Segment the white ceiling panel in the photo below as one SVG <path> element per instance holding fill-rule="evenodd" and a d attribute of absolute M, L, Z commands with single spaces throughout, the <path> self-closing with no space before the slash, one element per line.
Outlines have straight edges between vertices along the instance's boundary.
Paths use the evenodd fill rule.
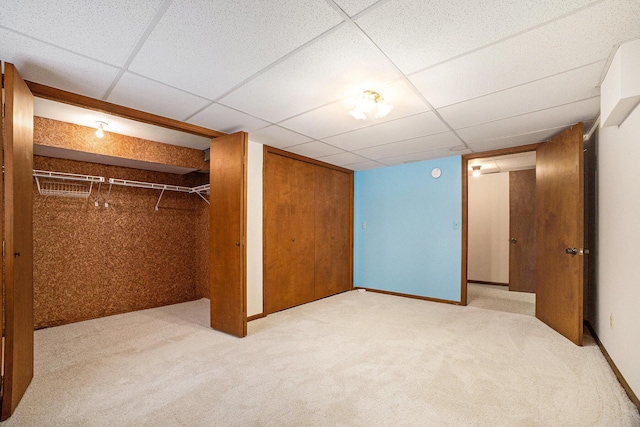
<path fill-rule="evenodd" d="M 360 162 L 351 164 L 343 165 L 342 167 L 356 171 L 360 171 L 384 167 L 385 165 L 375 161 L 363 161 L 365 162 Z"/>
<path fill-rule="evenodd" d="M 326 3 L 310 0 L 219 0 L 214 2 L 201 0 L 173 2 L 132 63 L 130 69 L 137 73 L 210 99 L 215 99 L 236 85 L 307 42 L 341 22 L 339 15 Z"/>
<path fill-rule="evenodd" d="M 400 79 L 385 85 L 368 87 L 382 95 L 386 102 L 394 107 L 388 115 L 382 118 L 371 117 L 366 120 L 356 120 L 347 113 L 354 108 L 355 98 L 350 98 L 335 102 L 279 123 L 283 126 L 318 139 L 322 139 L 335 135 L 370 126 L 383 123 L 430 110 L 427 105 L 404 80 Z"/>
<path fill-rule="evenodd" d="M 321 106 L 329 101 L 333 102 L 351 96 L 355 97 L 364 90 L 375 88 L 388 81 L 399 77 L 396 69 L 386 61 L 383 55 L 368 44 L 360 33 L 345 25 L 300 52 L 298 52 L 234 92 L 220 100 L 221 103 L 273 122 L 278 122 L 291 117 L 302 111 L 308 111 Z"/>
<path fill-rule="evenodd" d="M 451 132 L 446 132 L 438 134 L 420 137 L 398 142 L 371 147 L 355 151 L 355 153 L 374 160 L 392 157 L 403 153 L 408 154 L 433 150 L 443 148 L 449 148 L 460 144 L 460 140 Z"/>
<path fill-rule="evenodd" d="M 277 148 L 285 148 L 294 145 L 298 145 L 312 140 L 313 139 L 306 136 L 275 125 L 274 125 L 249 133 L 249 140 Z"/>
<path fill-rule="evenodd" d="M 505 0 L 480 1 L 472 2 L 466 0 L 439 0 L 433 1 L 413 0 L 390 1 L 356 21 L 388 55 L 403 72 L 411 73 L 497 41 L 560 16 L 595 0 L 546 1 L 526 0 L 517 1 Z"/>
<path fill-rule="evenodd" d="M 533 82 L 439 109 L 438 111 L 453 128 L 457 129 L 523 114 L 589 98 L 599 95 L 599 80 L 606 61 L 602 61 L 590 65 Z"/>
<path fill-rule="evenodd" d="M 357 14 L 363 11 L 378 2 L 378 0 L 333 0 L 348 16 L 352 17 Z"/>
<path fill-rule="evenodd" d="M 557 134 L 569 126 L 559 126 L 561 127 L 550 128 L 537 131 L 490 140 L 486 140 L 477 143 L 469 144 L 470 148 L 475 152 L 482 152 L 537 143 L 549 140 L 553 136 Z"/>
<path fill-rule="evenodd" d="M 596 117 L 599 111 L 600 104 L 599 97 L 593 98 L 564 105 L 540 111 L 461 129 L 456 132 L 468 143 L 472 144 L 478 142 L 495 139 L 508 135 L 519 135 L 536 131 L 555 127 L 571 125 L 578 122 L 591 120 Z"/>
<path fill-rule="evenodd" d="M 449 130 L 432 112 L 427 112 L 364 128 L 329 138 L 323 139 L 325 142 L 348 151 L 357 150 L 373 146 L 414 138 L 421 136 L 439 133 Z"/>
<path fill-rule="evenodd" d="M 455 156 L 460 156 L 464 154 L 472 153 L 470 150 L 456 152 L 452 152 L 446 148 L 445 148 L 421 152 L 401 155 L 378 160 L 379 162 L 389 166 L 434 159 Z"/>
<path fill-rule="evenodd" d="M 157 0 L 131 1 L 127 0 L 79 1 L 75 0 L 55 0 L 55 7 L 51 7 L 52 2 L 45 0 L 3 0 L 0 18 L 0 25 L 53 45 L 115 65 L 123 66 L 139 39 L 155 16 L 163 1 Z"/>
<path fill-rule="evenodd" d="M 411 80 L 436 109 L 441 107 L 526 83 L 599 61 L 607 59 L 614 45 L 621 41 L 640 37 L 640 2 L 629 0 L 610 0 L 602 2 L 570 16 L 504 41 L 410 76 Z"/>
<path fill-rule="evenodd" d="M 344 152 L 342 153 L 335 154 L 333 155 L 317 158 L 324 162 L 339 166 L 367 161 L 370 159 L 368 159 L 350 152 Z"/>
<path fill-rule="evenodd" d="M 90 127 L 97 128 L 97 121 L 106 122 L 105 132 L 111 132 L 163 143 L 203 150 L 209 147 L 210 138 L 203 137 L 166 128 L 160 127 L 99 112 L 35 97 L 34 102 L 34 116 Z"/>
<path fill-rule="evenodd" d="M 531 169 L 535 168 L 536 160 L 536 151 L 526 153 L 522 153 L 515 155 L 503 156 L 495 157 L 494 160 L 500 170 L 505 171 Z"/>
<path fill-rule="evenodd" d="M 340 149 L 327 144 L 323 143 L 319 141 L 313 141 L 311 142 L 302 144 L 294 146 L 287 147 L 285 150 L 294 153 L 313 158 L 318 158 L 340 153 L 343 153 L 344 151 Z"/>
<path fill-rule="evenodd" d="M 170 87 L 131 73 L 125 73 L 119 80 L 117 84 L 107 99 L 110 102 L 178 120 L 183 120 L 208 105 L 210 101 L 188 93 Z"/>
<path fill-rule="evenodd" d="M 98 98 L 102 96 L 118 73 L 118 69 L 54 47 L 27 37 L 0 28 L 0 58 L 15 65 L 24 79 L 51 86 L 91 97 Z"/>
<path fill-rule="evenodd" d="M 263 128 L 269 125 L 269 123 L 246 114 L 218 104 L 214 103 L 189 119 L 186 122 L 227 133 L 234 133 L 238 131 L 252 132 L 254 130 Z"/>

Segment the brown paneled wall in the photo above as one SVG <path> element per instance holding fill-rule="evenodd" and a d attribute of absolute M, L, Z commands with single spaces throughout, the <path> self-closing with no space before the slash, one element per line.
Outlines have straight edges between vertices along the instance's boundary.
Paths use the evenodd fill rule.
<path fill-rule="evenodd" d="M 165 191 L 158 211 L 154 210 L 160 191 L 114 186 L 109 197 L 109 207 L 104 207 L 104 199 L 108 190 L 108 184 L 101 187 L 98 208 L 94 204 L 97 193 L 95 186 L 89 199 L 80 199 L 39 195 L 34 179 L 34 313 L 36 329 L 131 311 L 187 301 L 206 295 L 201 283 L 208 283 L 208 249 L 201 243 L 208 240 L 207 220 L 202 217 L 208 216 L 208 206 L 198 195 Z M 208 182 L 207 174 L 178 175 L 36 156 L 34 162 L 34 169 L 67 172 L 178 185 L 193 186 Z"/>

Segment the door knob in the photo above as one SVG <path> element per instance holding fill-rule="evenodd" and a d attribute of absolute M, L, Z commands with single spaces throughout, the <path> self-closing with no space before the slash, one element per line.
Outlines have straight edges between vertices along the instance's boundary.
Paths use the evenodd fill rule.
<path fill-rule="evenodd" d="M 291 238 L 291 241 L 294 242 L 295 242 L 295 238 Z"/>
<path fill-rule="evenodd" d="M 237 246 L 240 246 L 240 243 L 239 242 L 235 242 L 236 247 Z"/>
<path fill-rule="evenodd" d="M 575 248 L 566 248 L 565 251 L 566 254 L 572 255 L 576 255 L 578 254 L 578 250 Z"/>
<path fill-rule="evenodd" d="M 590 253 L 589 249 L 583 248 L 584 249 L 580 249 L 578 253 L 580 255 L 588 255 Z"/>
<path fill-rule="evenodd" d="M 514 244 L 517 243 L 517 239 L 515 238 L 510 238 L 509 240 L 509 244 L 510 243 Z"/>

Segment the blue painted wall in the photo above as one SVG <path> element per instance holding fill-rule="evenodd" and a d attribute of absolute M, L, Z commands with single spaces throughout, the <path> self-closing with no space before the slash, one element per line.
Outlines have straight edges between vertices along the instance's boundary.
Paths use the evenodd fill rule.
<path fill-rule="evenodd" d="M 355 229 L 354 238 L 354 274 L 355 286 L 460 302 L 461 246 L 461 156 L 446 158 L 364 171 L 355 173 L 354 204 Z M 432 178 L 431 171 L 437 167 L 443 171 L 439 179 Z M 361 228 L 364 221 L 366 228 Z"/>

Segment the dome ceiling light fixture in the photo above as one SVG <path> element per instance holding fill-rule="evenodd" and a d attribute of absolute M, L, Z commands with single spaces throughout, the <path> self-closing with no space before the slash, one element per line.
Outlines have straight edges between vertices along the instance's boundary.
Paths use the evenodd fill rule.
<path fill-rule="evenodd" d="M 471 167 L 473 172 L 472 173 L 473 176 L 475 177 L 479 177 L 481 174 L 481 165 L 475 165 Z"/>
<path fill-rule="evenodd" d="M 358 120 L 367 120 L 367 114 L 371 113 L 376 109 L 375 118 L 380 118 L 389 114 L 394 107 L 384 101 L 384 98 L 377 92 L 370 90 L 366 90 L 360 94 L 353 110 L 349 111 L 349 114 Z"/>

